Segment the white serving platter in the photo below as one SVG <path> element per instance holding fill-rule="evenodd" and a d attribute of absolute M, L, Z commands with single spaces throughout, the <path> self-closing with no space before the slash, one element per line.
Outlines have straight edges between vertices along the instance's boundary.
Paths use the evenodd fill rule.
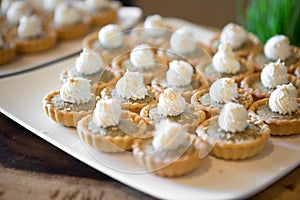
<path fill-rule="evenodd" d="M 68 68 L 74 63 L 76 56 L 60 62 L 36 70 L 5 78 L 0 79 L 0 111 L 38 136 L 81 161 L 107 175 L 131 187 L 155 197 L 162 199 L 235 199 L 246 198 L 262 190 L 282 177 L 292 170 L 300 164 L 300 135 L 288 137 L 273 137 L 268 143 L 265 149 L 258 155 L 250 159 L 242 161 L 227 161 L 209 156 L 204 159 L 200 167 L 195 171 L 185 176 L 177 178 L 165 178 L 157 176 L 149 172 L 143 172 L 130 153 L 106 154 L 95 151 L 83 144 L 77 135 L 75 129 L 65 127 L 55 123 L 48 118 L 43 112 L 42 105 L 42 99 L 46 93 L 60 88 L 60 84 L 58 80 L 59 74 L 62 70 Z M 205 29 L 178 19 L 170 19 L 180 27 L 181 23 L 193 26 L 194 30 L 202 37 L 198 39 L 207 41 L 214 33 Z"/>
<path fill-rule="evenodd" d="M 67 57 L 71 55 L 75 55 L 82 50 L 82 38 L 76 38 L 74 39 L 58 41 L 55 47 L 43 52 L 31 54 L 27 54 L 17 55 L 14 60 L 6 64 L 0 66 L 0 78 L 3 77 L 9 76 L 31 70 L 36 68 L 40 68 L 47 64 Z M 142 16 L 142 10 L 138 7 L 121 7 L 118 11 L 118 17 L 116 23 L 120 25 L 123 30 L 126 30 L 132 27 L 139 22 Z M 91 32 L 97 30 L 91 30 Z"/>

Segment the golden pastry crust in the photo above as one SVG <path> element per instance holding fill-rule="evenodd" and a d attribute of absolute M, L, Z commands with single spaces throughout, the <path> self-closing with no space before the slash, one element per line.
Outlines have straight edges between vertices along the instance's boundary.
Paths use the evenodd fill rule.
<path fill-rule="evenodd" d="M 162 45 L 160 45 L 157 51 L 157 55 L 163 59 L 167 62 L 171 62 L 172 60 L 176 60 L 180 59 L 181 60 L 185 60 L 191 64 L 195 66 L 196 66 L 204 60 L 211 59 L 211 56 L 204 45 L 201 43 L 195 40 L 197 47 L 195 52 L 186 55 L 179 53 L 175 52 L 174 50 L 170 49 L 170 43 L 169 41 L 165 41 Z"/>
<path fill-rule="evenodd" d="M 109 87 L 115 85 L 116 83 L 120 78 L 122 74 L 118 71 L 117 70 L 113 70 L 112 68 L 108 66 L 107 68 L 106 66 L 104 70 L 110 73 L 114 76 L 113 78 L 106 82 L 102 81 L 103 82 L 96 82 L 92 83 L 91 88 L 91 92 L 95 94 L 96 96 L 100 96 L 101 92 L 105 87 Z M 63 83 L 70 77 L 69 72 L 69 70 L 63 70 L 60 74 L 60 81 Z M 89 79 L 88 77 L 84 77 L 84 75 L 83 74 L 83 78 Z M 100 80 L 100 75 L 99 78 Z M 102 73 L 103 75 L 103 72 Z"/>
<path fill-rule="evenodd" d="M 193 110 L 193 114 L 197 115 L 197 117 L 193 118 L 193 122 L 191 123 L 187 123 L 181 124 L 183 128 L 187 130 L 189 133 L 194 134 L 197 127 L 200 124 L 206 119 L 206 115 L 204 111 L 190 104 L 187 104 L 186 107 L 192 110 Z M 143 107 L 140 112 L 140 115 L 149 121 L 149 123 L 153 126 L 155 126 L 155 122 L 150 119 L 149 113 L 151 109 L 157 107 L 158 101 L 156 101 Z M 179 121 L 178 123 L 180 123 Z"/>
<path fill-rule="evenodd" d="M 121 102 L 121 105 L 122 109 L 131 111 L 132 112 L 139 114 L 141 111 L 141 109 L 149 104 L 149 102 L 139 103 L 141 102 L 134 102 L 134 103 L 127 101 L 129 102 Z M 101 92 L 101 98 L 105 99 L 109 99 L 113 97 L 111 96 L 112 92 L 113 88 L 114 90 L 114 86 L 109 86 L 111 87 L 105 87 Z M 148 93 L 149 94 L 154 95 L 152 96 L 153 100 L 150 102 L 156 102 L 157 97 L 158 93 L 151 88 L 152 87 L 146 86 Z"/>
<path fill-rule="evenodd" d="M 147 153 L 143 148 L 143 142 L 146 140 L 136 140 L 133 145 L 133 154 L 137 162 L 147 170 L 152 172 L 160 176 L 167 177 L 176 177 L 184 175 L 191 172 L 197 168 L 200 164 L 202 158 L 199 158 L 199 154 L 202 150 L 201 149 L 201 145 L 202 141 L 198 138 L 193 135 L 187 134 L 186 139 L 191 142 L 192 145 L 194 145 L 195 149 L 193 152 L 182 156 L 175 160 L 161 159 L 156 154 L 160 152 L 151 153 Z"/>
<path fill-rule="evenodd" d="M 256 81 L 260 81 L 260 73 L 256 73 L 249 75 L 242 80 L 241 83 L 241 87 L 252 95 L 255 101 L 261 99 L 270 97 L 271 91 L 269 92 L 263 92 L 256 88 L 251 87 L 252 84 Z M 300 96 L 300 79 L 295 76 L 288 74 L 288 81 L 290 82 L 297 88 L 298 96 Z"/>
<path fill-rule="evenodd" d="M 101 48 L 99 52 L 97 49 L 99 45 L 100 47 L 100 43 L 98 40 L 98 35 L 99 31 L 88 34 L 89 35 L 85 36 L 82 42 L 82 46 L 87 49 L 96 51 L 101 55 L 103 59 L 105 64 L 107 65 L 111 64 L 112 60 L 116 57 L 128 52 L 131 51 L 131 50 L 135 44 L 132 40 L 131 38 L 126 35 L 123 35 L 123 40 L 126 44 L 125 43 L 126 47 L 125 48 L 123 47 L 120 49 L 116 51 L 113 48 L 112 52 L 108 49 L 104 51 Z"/>
<path fill-rule="evenodd" d="M 93 111 L 94 110 L 75 112 L 71 111 L 62 109 L 62 110 L 56 107 L 52 104 L 51 100 L 55 95 L 60 94 L 60 91 L 58 90 L 50 92 L 46 95 L 45 96 L 42 101 L 44 111 L 47 116 L 51 119 L 60 124 L 71 127 L 76 127 L 79 120 L 85 116 L 86 116 L 92 113 Z"/>
<path fill-rule="evenodd" d="M 255 139 L 251 139 L 244 141 L 240 141 L 239 143 L 235 142 L 228 142 L 220 140 L 214 140 L 213 143 L 207 132 L 212 123 L 218 123 L 218 116 L 215 116 L 205 121 L 198 127 L 197 131 L 198 137 L 205 138 L 204 141 L 210 145 L 211 149 L 210 154 L 215 156 L 221 158 L 228 160 L 237 160 L 246 159 L 254 156 L 261 152 L 266 145 L 269 139 L 270 135 L 270 128 L 265 124 L 262 121 L 258 122 L 251 122 L 260 127 L 259 137 L 258 135 Z"/>
<path fill-rule="evenodd" d="M 0 65 L 5 64 L 14 59 L 16 55 L 16 49 L 14 44 L 12 43 L 10 43 L 6 46 L 8 47 L 2 48 L 0 50 Z"/>
<path fill-rule="evenodd" d="M 82 22 L 77 23 L 73 25 L 65 26 L 56 26 L 52 25 L 52 28 L 56 30 L 57 31 L 58 39 L 71 39 L 81 37 L 87 34 L 89 30 L 91 21 L 89 17 L 85 16 L 84 16 Z"/>
<path fill-rule="evenodd" d="M 239 84 L 243 78 L 253 73 L 254 71 L 254 67 L 253 65 L 249 65 L 245 59 L 243 58 L 238 58 L 242 68 L 244 67 L 246 68 L 245 72 L 241 73 L 233 74 L 223 74 L 216 72 L 213 68 L 211 61 L 206 60 L 205 62 L 202 62 L 195 67 L 198 69 L 198 73 L 202 75 L 207 81 L 210 86 L 214 81 L 215 81 L 220 78 L 228 77 L 229 78 L 233 78 L 237 84 Z M 206 72 L 206 68 L 211 68 L 213 72 L 213 75 L 208 75 Z"/>
<path fill-rule="evenodd" d="M 261 106 L 268 104 L 269 100 L 269 98 L 265 98 L 257 101 L 252 104 L 249 109 L 249 113 L 251 117 L 253 120 L 262 121 L 264 122 L 270 127 L 271 131 L 271 135 L 278 136 L 286 136 L 296 134 L 300 132 L 300 118 L 291 120 L 289 119 L 282 119 L 282 120 L 265 117 L 258 115 L 256 111 Z M 297 101 L 300 105 L 300 98 L 298 98 Z M 300 112 L 298 108 L 298 112 Z"/>
<path fill-rule="evenodd" d="M 215 107 L 204 105 L 202 104 L 201 97 L 206 94 L 209 93 L 209 89 L 202 89 L 204 90 L 200 90 L 193 94 L 191 98 L 191 104 L 195 106 L 195 107 L 199 107 L 201 110 L 205 111 L 207 118 L 209 118 L 213 116 L 221 114 L 220 113 L 222 108 Z M 239 92 L 240 96 L 244 97 L 244 100 L 242 101 L 238 101 L 238 103 L 242 105 L 247 109 L 248 109 L 253 102 L 253 98 L 252 98 L 251 94 L 241 89 L 238 89 L 238 94 Z"/>
<path fill-rule="evenodd" d="M 264 54 L 264 48 L 260 46 L 259 50 L 250 54 L 249 55 L 247 61 L 248 65 L 252 65 L 255 69 L 256 72 L 261 72 L 264 67 L 264 65 L 270 62 L 276 62 L 266 58 Z M 284 61 L 282 60 L 285 64 L 288 70 L 288 73 L 292 73 L 297 69 L 295 68 L 300 67 L 300 48 L 295 46 L 290 46 L 290 48 L 291 56 Z M 264 64 L 259 64 L 262 63 Z"/>
<path fill-rule="evenodd" d="M 152 63 L 158 66 L 154 68 L 156 69 L 154 70 L 149 71 L 151 72 L 143 71 L 144 70 L 138 71 L 143 75 L 144 83 L 147 84 L 151 83 L 151 82 L 153 78 L 161 76 L 165 74 L 168 68 L 167 63 L 166 61 L 157 56 L 154 57 L 156 63 Z M 114 58 L 111 65 L 114 70 L 118 70 L 119 71 L 123 74 L 128 70 L 122 67 L 124 61 L 125 62 L 126 60 L 130 60 L 130 52 L 128 52 L 126 53 L 121 55 Z M 155 53 L 155 51 L 153 48 L 153 52 Z M 129 71 L 131 71 L 130 69 Z"/>
<path fill-rule="evenodd" d="M 248 38 L 246 42 L 239 48 L 233 51 L 239 57 L 246 57 L 253 53 L 257 53 L 262 46 L 262 45 L 259 39 L 254 34 L 250 33 L 248 33 Z M 210 54 L 213 55 L 218 51 L 219 40 L 221 35 L 221 32 L 219 32 L 215 34 L 213 38 L 212 38 L 208 47 Z"/>
<path fill-rule="evenodd" d="M 193 88 L 193 90 L 186 91 L 180 92 L 181 96 L 184 97 L 186 102 L 190 103 L 192 95 L 196 93 L 196 92 L 201 90 L 209 88 L 208 87 L 208 85 L 205 80 L 200 74 L 195 74 L 195 72 L 192 76 L 192 82 L 194 81 L 199 83 L 200 87 L 196 88 Z M 160 93 L 164 91 L 167 87 L 163 86 L 159 83 L 159 79 L 161 78 L 154 78 L 151 83 L 151 87 L 155 90 L 156 90 Z M 176 88 L 175 89 L 176 91 Z"/>
<path fill-rule="evenodd" d="M 163 36 L 159 37 L 152 37 L 144 34 L 144 23 L 142 23 L 137 25 L 131 30 L 130 35 L 136 43 L 139 43 L 148 44 L 153 47 L 158 48 L 166 41 L 170 39 L 172 33 L 174 32 L 175 28 L 171 26 L 170 25 L 165 28 L 166 29 L 166 33 Z"/>
<path fill-rule="evenodd" d="M 91 23 L 92 25 L 100 27 L 114 22 L 117 18 L 117 14 L 119 7 L 120 9 L 121 4 L 118 2 L 110 2 L 110 4 L 108 8 L 107 9 L 92 13 L 86 13 L 90 16 L 91 20 Z"/>
<path fill-rule="evenodd" d="M 121 117 L 128 119 L 133 122 L 139 126 L 139 131 L 132 136 L 131 135 L 119 136 L 115 136 L 107 135 L 103 136 L 89 129 L 87 123 L 92 119 L 92 115 L 89 115 L 83 118 L 78 122 L 77 131 L 78 134 L 82 141 L 83 141 L 88 144 L 92 147 L 103 152 L 110 153 L 129 151 L 132 149 L 132 143 L 133 145 L 135 139 L 141 137 L 146 137 L 147 123 L 144 119 L 137 114 L 129 111 L 124 111 L 121 113 Z"/>
<path fill-rule="evenodd" d="M 49 29 L 45 31 L 45 36 L 39 37 L 40 38 L 28 39 L 18 39 L 18 37 L 15 41 L 16 46 L 16 50 L 21 53 L 32 53 L 41 52 L 47 50 L 51 48 L 56 44 L 57 40 L 57 33 L 55 30 L 51 30 Z"/>

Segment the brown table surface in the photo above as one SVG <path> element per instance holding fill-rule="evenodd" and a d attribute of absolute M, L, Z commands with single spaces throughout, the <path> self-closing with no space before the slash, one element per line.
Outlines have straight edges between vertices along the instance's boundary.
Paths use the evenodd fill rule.
<path fill-rule="evenodd" d="M 18 124 L 1 113 L 0 114 L 0 153 L 1 157 L 0 170 L 0 199 L 6 200 L 17 199 L 86 199 L 154 199 L 154 198 L 129 187 L 97 171 L 65 153 L 59 149 L 53 146 Z M 263 191 L 262 191 L 249 199 L 300 199 L 300 166 L 286 176 Z"/>

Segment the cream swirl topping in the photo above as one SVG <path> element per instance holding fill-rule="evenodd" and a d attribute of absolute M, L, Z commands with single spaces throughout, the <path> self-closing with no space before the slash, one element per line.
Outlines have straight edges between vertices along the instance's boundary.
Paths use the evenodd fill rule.
<path fill-rule="evenodd" d="M 97 53 L 91 50 L 89 50 L 85 48 L 83 48 L 83 50 L 80 54 L 80 56 L 76 59 L 75 63 L 75 67 L 78 72 L 82 74 L 87 75 L 94 74 L 104 67 L 104 63 L 100 55 Z"/>
<path fill-rule="evenodd" d="M 186 105 L 185 99 L 178 93 L 170 89 L 165 89 L 164 92 L 159 95 L 159 101 L 157 107 L 157 109 L 158 113 L 164 116 L 177 116 L 184 112 Z"/>
<path fill-rule="evenodd" d="M 97 125 L 104 128 L 111 126 L 115 126 L 119 123 L 121 112 L 121 106 L 119 103 L 112 99 L 105 99 L 107 100 L 102 99 L 101 100 L 97 102 L 96 107 L 93 113 L 93 120 L 95 123 Z"/>
<path fill-rule="evenodd" d="M 176 30 L 172 35 L 170 39 L 170 45 L 171 49 L 178 53 L 187 54 L 188 54 L 192 53 L 196 51 L 197 45 L 195 40 L 193 37 L 193 33 L 191 29 L 191 28 L 185 26 Z"/>
<path fill-rule="evenodd" d="M 134 67 L 139 68 L 148 68 L 152 66 L 156 63 L 155 59 L 154 58 L 154 52 L 153 52 L 151 47 L 147 44 L 141 44 L 139 45 L 138 45 L 131 50 L 130 57 L 130 61 L 133 65 Z"/>
<path fill-rule="evenodd" d="M 42 6 L 44 10 L 49 12 L 53 12 L 58 5 L 64 1 L 62 0 L 43 0 L 43 2 Z"/>
<path fill-rule="evenodd" d="M 38 16 L 34 15 L 32 16 L 22 16 L 20 19 L 20 23 L 18 27 L 18 33 L 19 37 L 24 38 L 28 38 L 40 36 L 42 33 L 42 22 L 40 18 Z"/>
<path fill-rule="evenodd" d="M 60 90 L 60 96 L 62 100 L 68 102 L 76 104 L 82 104 L 88 102 L 92 97 L 92 95 L 90 89 L 90 81 L 86 79 L 80 78 L 69 78 L 62 86 Z"/>
<path fill-rule="evenodd" d="M 271 93 L 269 100 L 269 105 L 270 109 L 274 112 L 278 112 L 280 114 L 290 114 L 298 109 L 299 106 L 297 102 L 297 91 L 295 87 L 290 83 L 289 84 L 276 86 L 278 87 Z"/>
<path fill-rule="evenodd" d="M 167 33 L 167 26 L 165 22 L 161 16 L 162 15 L 156 14 L 154 15 L 150 15 L 145 19 L 144 23 L 145 33 L 150 36 L 155 37 L 160 37 Z"/>
<path fill-rule="evenodd" d="M 291 54 L 290 49 L 290 42 L 289 38 L 284 35 L 276 35 L 272 37 L 266 42 L 266 43 L 264 47 L 264 53 L 267 58 L 271 60 L 275 61 L 279 59 L 283 60 L 287 59 L 290 55 Z"/>
<path fill-rule="evenodd" d="M 8 23 L 12 25 L 16 25 L 20 23 L 19 22 L 20 18 L 24 15 L 29 15 L 31 11 L 29 11 L 31 10 L 27 7 L 26 2 L 22 1 L 16 1 L 11 3 L 7 11 L 6 15 Z"/>
<path fill-rule="evenodd" d="M 131 72 L 127 71 L 123 76 L 116 84 L 116 91 L 119 96 L 125 99 L 131 99 L 135 100 L 140 99 L 144 99 L 145 97 L 148 93 L 143 83 L 143 76 L 138 72 Z"/>
<path fill-rule="evenodd" d="M 225 43 L 227 44 L 220 44 L 218 48 L 218 52 L 213 56 L 212 61 L 212 65 L 214 69 L 214 70 L 220 73 L 235 74 L 240 71 L 241 66 L 240 65 L 239 61 L 236 59 L 235 55 L 232 50 L 231 44 L 229 43 Z"/>
<path fill-rule="evenodd" d="M 185 134 L 186 136 L 186 131 L 184 130 L 180 124 L 167 120 L 161 123 L 159 128 L 157 128 L 157 132 L 154 137 L 152 143 L 154 150 L 159 150 L 164 149 L 175 150 L 180 146 L 185 143 L 186 143 L 186 139 Z"/>
<path fill-rule="evenodd" d="M 228 23 L 227 25 L 223 27 L 220 37 L 220 43 L 224 44 L 227 43 L 231 43 L 233 49 L 237 49 L 239 48 L 246 42 L 247 38 L 247 34 L 246 30 L 242 27 L 236 24 L 232 23 Z"/>
<path fill-rule="evenodd" d="M 210 92 L 209 90 L 210 98 L 215 102 L 222 103 L 226 103 L 236 101 L 239 95 L 238 90 L 237 84 L 235 83 L 234 79 L 230 78 L 223 78 L 216 80 L 210 87 Z"/>
<path fill-rule="evenodd" d="M 288 78 L 287 69 L 284 62 L 280 62 L 280 58 L 277 62 L 271 62 L 264 67 L 261 73 L 260 79 L 264 87 L 269 88 L 276 88 L 277 85 L 286 84 L 288 83 Z"/>
<path fill-rule="evenodd" d="M 12 2 L 16 1 L 14 0 L 2 0 L 1 3 L 1 13 L 4 17 L 6 15 L 7 11 L 9 8 Z"/>
<path fill-rule="evenodd" d="M 169 63 L 169 69 L 166 74 L 166 77 L 168 85 L 173 85 L 178 87 L 190 85 L 189 84 L 192 82 L 193 68 L 188 62 L 181 60 L 175 60 Z"/>
<path fill-rule="evenodd" d="M 218 121 L 219 127 L 223 130 L 227 132 L 232 132 L 232 133 L 244 131 L 246 126 L 247 126 L 248 113 L 246 109 L 241 105 L 237 103 L 230 102 L 226 104 L 225 104 L 219 116 Z"/>
<path fill-rule="evenodd" d="M 122 37 L 123 35 L 119 26 L 115 24 L 109 24 L 100 29 L 100 30 L 98 34 L 98 39 L 101 44 L 106 48 L 111 49 L 115 49 L 120 47 L 123 45 L 123 41 Z"/>
<path fill-rule="evenodd" d="M 85 4 L 88 10 L 93 12 L 95 11 L 99 11 L 100 9 L 105 7 L 109 5 L 107 0 L 85 0 Z"/>
<path fill-rule="evenodd" d="M 66 3 L 61 3 L 55 8 L 54 15 L 54 24 L 58 26 L 67 26 L 75 24 L 81 20 L 81 17 L 78 11 L 79 10 L 77 10 L 68 4 Z"/>

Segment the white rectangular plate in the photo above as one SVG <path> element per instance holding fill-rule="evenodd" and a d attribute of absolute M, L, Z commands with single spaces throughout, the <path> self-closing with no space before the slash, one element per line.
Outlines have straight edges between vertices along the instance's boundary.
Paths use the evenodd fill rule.
<path fill-rule="evenodd" d="M 288 137 L 275 137 L 270 140 L 263 152 L 253 158 L 241 161 L 227 161 L 209 156 L 205 159 L 197 170 L 185 176 L 177 178 L 163 178 L 150 173 L 132 173 L 141 169 L 129 153 L 123 154 L 107 154 L 95 152 L 83 145 L 76 133 L 75 129 L 67 128 L 55 123 L 45 116 L 42 107 L 42 99 L 45 94 L 53 90 L 59 89 L 60 85 L 58 79 L 59 74 L 62 70 L 70 67 L 74 63 L 75 57 L 63 61 L 37 70 L 11 77 L 0 79 L 0 111 L 37 135 L 69 154 L 105 174 L 129 186 L 158 198 L 167 199 L 228 199 L 245 198 L 254 194 L 268 186 L 289 172 L 300 164 L 300 135 Z M 130 169 L 131 173 L 125 172 Z"/>

